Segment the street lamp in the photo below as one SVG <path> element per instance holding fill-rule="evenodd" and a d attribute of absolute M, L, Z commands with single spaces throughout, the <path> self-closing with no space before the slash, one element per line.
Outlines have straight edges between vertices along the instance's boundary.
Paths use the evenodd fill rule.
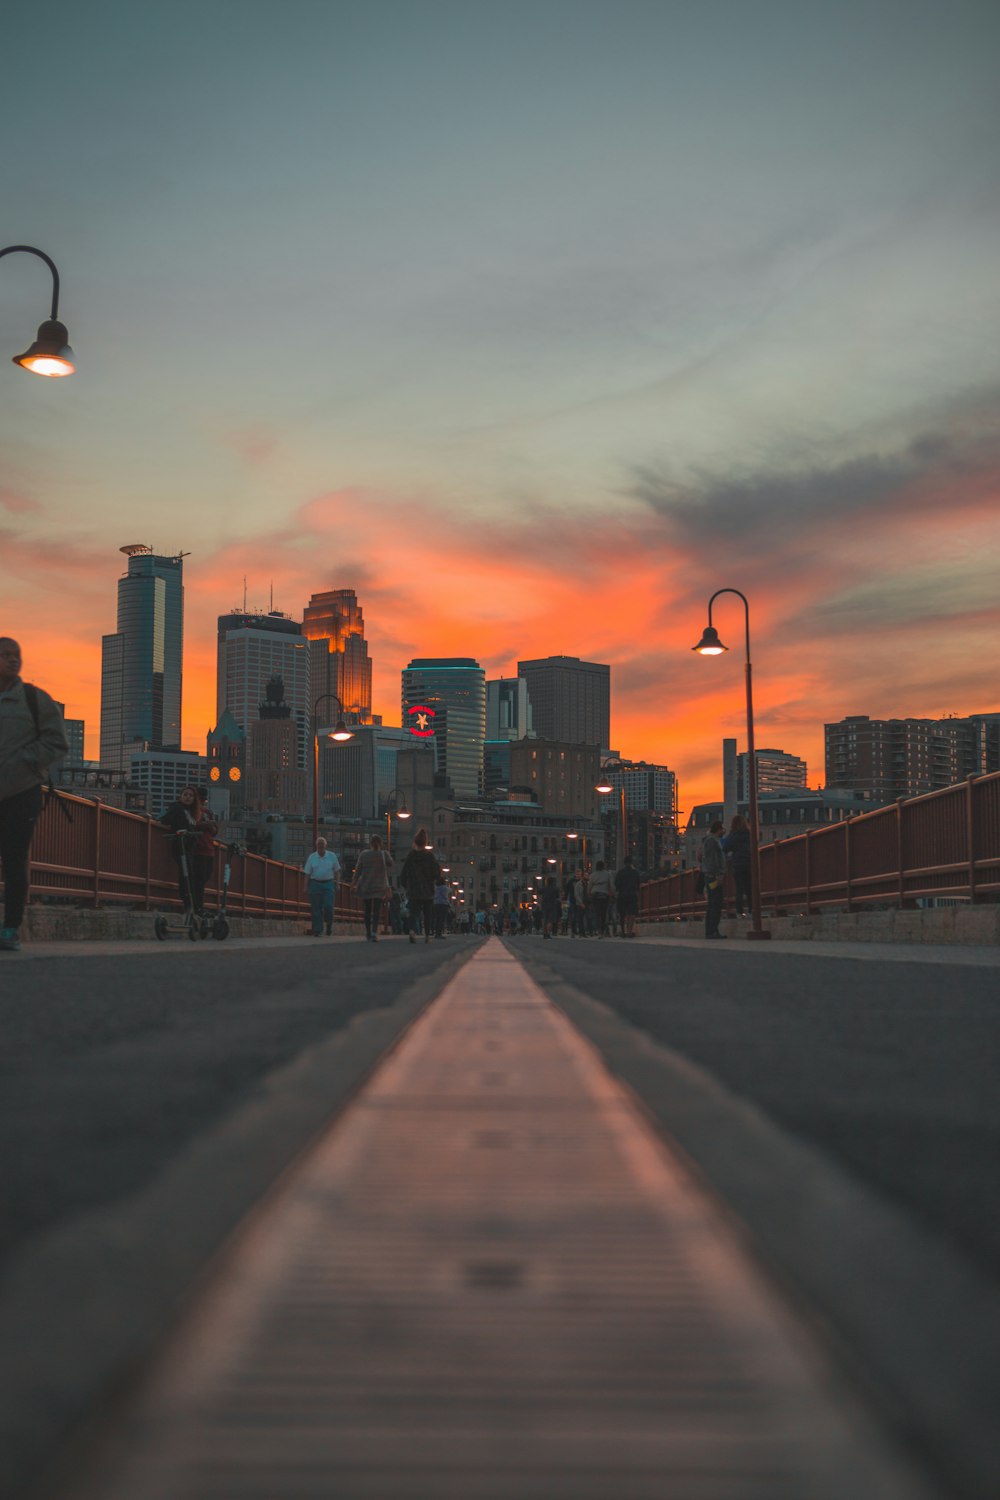
<path fill-rule="evenodd" d="M 745 613 L 745 674 L 747 729 L 747 751 L 752 877 L 751 899 L 752 929 L 745 935 L 752 939 L 770 939 L 771 932 L 762 928 L 760 902 L 760 864 L 757 767 L 755 753 L 748 601 L 741 591 L 731 588 L 716 590 L 708 602 L 708 622 L 700 642 L 691 649 L 703 655 L 713 656 L 720 655 L 728 649 L 721 641 L 712 624 L 712 606 L 716 598 L 725 593 L 734 594 L 743 601 Z"/>
<path fill-rule="evenodd" d="M 398 819 L 407 821 L 412 815 L 406 805 L 405 798 L 398 787 L 394 787 L 388 795 L 386 806 L 386 852 L 391 854 L 391 815 L 394 810 Z M 401 800 L 401 806 L 397 806 L 396 799 L 397 792 Z"/>
<path fill-rule="evenodd" d="M 620 800 L 621 844 L 618 862 L 620 868 L 624 863 L 624 858 L 628 851 L 628 837 L 624 770 L 622 761 L 607 761 L 601 768 L 602 774 L 594 789 L 600 794 L 605 795 L 612 793 L 615 789 L 607 775 L 609 771 L 621 771 Z"/>
<path fill-rule="evenodd" d="M 319 817 L 319 742 L 318 709 L 324 702 L 332 700 L 337 704 L 340 715 L 334 729 L 326 737 L 337 742 L 344 742 L 353 738 L 353 732 L 347 728 L 343 716 L 343 706 L 339 697 L 333 692 L 318 697 L 313 704 L 313 842 L 314 848 L 318 839 Z"/>
<path fill-rule="evenodd" d="M 13 358 L 12 362 L 33 373 L 49 377 L 63 377 L 75 373 L 74 354 L 68 343 L 68 333 L 64 324 L 58 320 L 59 276 L 54 262 L 42 251 L 28 245 L 11 245 L 0 250 L 0 258 L 14 252 L 29 253 L 43 260 L 51 270 L 53 286 L 50 318 L 39 325 L 36 339 L 25 352 Z"/>
<path fill-rule="evenodd" d="M 566 833 L 567 840 L 571 841 L 582 840 L 582 864 L 584 869 L 587 869 L 588 849 L 588 841 L 586 833 L 582 834 L 577 831 L 571 831 Z"/>

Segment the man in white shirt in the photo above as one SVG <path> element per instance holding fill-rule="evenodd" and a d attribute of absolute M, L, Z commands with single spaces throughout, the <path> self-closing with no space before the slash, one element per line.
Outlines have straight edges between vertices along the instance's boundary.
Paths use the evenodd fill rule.
<path fill-rule="evenodd" d="M 312 920 L 311 936 L 321 936 L 325 926 L 326 935 L 332 935 L 337 880 L 341 867 L 337 855 L 328 848 L 326 838 L 318 837 L 315 852 L 310 854 L 304 866 Z"/>

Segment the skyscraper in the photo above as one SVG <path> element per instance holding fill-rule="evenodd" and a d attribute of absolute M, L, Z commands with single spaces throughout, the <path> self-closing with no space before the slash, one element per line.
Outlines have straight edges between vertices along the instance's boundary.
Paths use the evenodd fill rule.
<path fill-rule="evenodd" d="M 526 679 L 535 734 L 541 739 L 570 743 L 595 745 L 606 752 L 610 747 L 610 667 L 567 656 L 552 656 L 547 658 L 518 662 L 518 677 Z"/>
<path fill-rule="evenodd" d="M 363 615 L 354 590 L 341 588 L 313 594 L 304 613 L 302 633 L 310 643 L 311 691 L 314 703 L 324 694 L 337 695 L 344 713 L 357 723 L 368 724 L 372 722 L 372 666 L 365 639 Z"/>
<path fill-rule="evenodd" d="M 180 751 L 181 734 L 183 623 L 183 553 L 168 557 L 155 555 L 149 546 L 134 543 L 120 549 L 128 558 L 128 572 L 118 580 L 117 632 L 103 637 L 100 753 L 102 768 L 119 771 L 128 769 L 130 751 L 137 749 Z"/>
<path fill-rule="evenodd" d="M 482 795 L 483 775 L 483 751 L 486 717 L 485 672 L 473 658 L 429 658 L 413 660 L 402 672 L 402 724 L 417 743 L 431 744 L 435 747 L 437 772 L 445 777 L 458 798 L 477 798 Z"/>
<path fill-rule="evenodd" d="M 272 677 L 282 678 L 286 702 L 297 733 L 296 766 L 307 771 L 311 766 L 311 687 L 309 646 L 298 623 L 279 611 L 267 613 L 232 612 L 218 618 L 217 655 L 217 723 L 226 709 L 247 734 L 258 717 L 258 706 Z"/>

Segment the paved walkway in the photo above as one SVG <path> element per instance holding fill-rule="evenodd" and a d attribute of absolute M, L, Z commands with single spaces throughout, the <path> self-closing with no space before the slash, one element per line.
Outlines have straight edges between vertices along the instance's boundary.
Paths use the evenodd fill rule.
<path fill-rule="evenodd" d="M 583 1040 L 499 941 L 482 946 L 383 1064 L 349 1110 L 258 1213 L 191 1313 L 153 1377 L 118 1425 L 97 1476 L 73 1489 L 74 1500 L 576 1500 L 924 1500 L 929 1492 L 875 1429 L 814 1342 L 751 1265 L 726 1223 Z"/>

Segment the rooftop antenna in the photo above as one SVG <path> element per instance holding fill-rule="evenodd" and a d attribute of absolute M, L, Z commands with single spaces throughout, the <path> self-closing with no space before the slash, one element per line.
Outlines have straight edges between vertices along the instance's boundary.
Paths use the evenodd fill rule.
<path fill-rule="evenodd" d="M 270 603 L 269 608 L 272 613 L 274 608 L 273 593 L 273 577 L 270 583 Z"/>
<path fill-rule="evenodd" d="M 243 612 L 246 613 L 247 607 L 247 582 L 246 575 L 244 575 L 243 582 L 244 582 L 243 605 Z"/>

